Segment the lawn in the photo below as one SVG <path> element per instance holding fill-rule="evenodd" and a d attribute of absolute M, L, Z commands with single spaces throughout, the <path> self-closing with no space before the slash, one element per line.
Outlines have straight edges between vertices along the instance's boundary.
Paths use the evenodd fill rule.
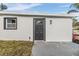
<path fill-rule="evenodd" d="M 33 45 L 31 41 L 0 41 L 0 56 L 30 56 L 32 51 L 32 45 Z"/>

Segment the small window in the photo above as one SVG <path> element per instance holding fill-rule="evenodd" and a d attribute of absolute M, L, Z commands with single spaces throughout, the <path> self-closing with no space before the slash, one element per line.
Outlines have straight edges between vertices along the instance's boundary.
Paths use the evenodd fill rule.
<path fill-rule="evenodd" d="M 13 30 L 17 29 L 17 18 L 11 17 L 5 17 L 4 20 L 4 29 Z"/>

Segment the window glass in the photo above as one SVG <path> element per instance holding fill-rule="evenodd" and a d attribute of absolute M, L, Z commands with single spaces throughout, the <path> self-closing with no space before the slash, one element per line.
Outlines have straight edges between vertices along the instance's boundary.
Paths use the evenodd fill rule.
<path fill-rule="evenodd" d="M 10 30 L 14 29 L 13 30 L 17 28 L 17 21 L 16 23 L 17 19 L 18 18 L 9 17 L 5 17 L 4 20 L 4 29 L 12 29 Z"/>

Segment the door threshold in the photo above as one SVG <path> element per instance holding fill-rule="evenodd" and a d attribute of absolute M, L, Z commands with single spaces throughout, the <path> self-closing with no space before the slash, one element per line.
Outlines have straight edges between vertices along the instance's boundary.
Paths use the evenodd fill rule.
<path fill-rule="evenodd" d="M 43 40 L 34 40 L 34 42 L 46 42 Z"/>

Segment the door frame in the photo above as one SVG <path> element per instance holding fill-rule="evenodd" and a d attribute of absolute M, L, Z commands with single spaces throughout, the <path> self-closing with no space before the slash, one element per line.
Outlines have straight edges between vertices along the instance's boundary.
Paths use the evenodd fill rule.
<path fill-rule="evenodd" d="M 38 18 L 33 18 L 33 43 L 35 40 L 35 20 L 38 19 L 43 19 L 44 21 L 44 23 L 43 30 L 44 28 L 43 32 L 43 34 L 44 32 L 43 37 L 44 35 L 43 40 L 46 41 L 46 19 L 45 18 L 37 17 Z"/>

